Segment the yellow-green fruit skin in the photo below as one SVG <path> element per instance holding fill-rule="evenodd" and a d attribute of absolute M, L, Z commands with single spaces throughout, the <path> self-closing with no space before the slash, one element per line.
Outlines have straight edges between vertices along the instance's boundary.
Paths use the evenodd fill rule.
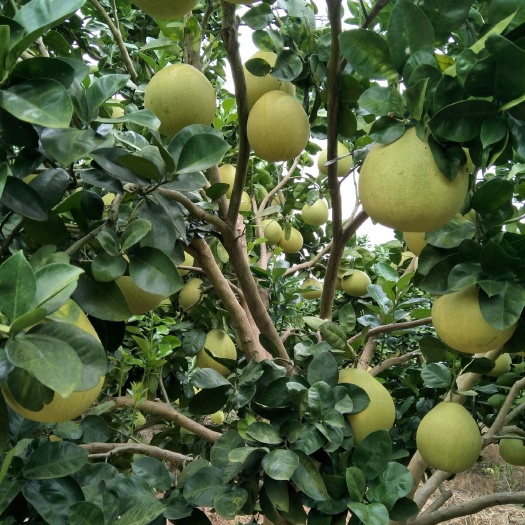
<path fill-rule="evenodd" d="M 460 208 L 465 198 L 468 187 L 468 177 L 465 165 L 460 168 L 454 180 L 450 181 L 439 169 L 434 160 L 427 141 L 421 141 L 416 135 L 415 128 L 410 128 L 396 141 L 387 145 L 377 144 L 369 152 L 361 168 L 358 186 L 359 195 L 363 208 L 373 220 L 385 226 L 404 231 L 429 231 L 439 228 L 453 218 Z"/>
<path fill-rule="evenodd" d="M 203 283 L 202 279 L 196 278 L 190 278 L 187 282 L 179 292 L 178 302 L 183 311 L 189 311 L 196 304 L 201 300 L 202 294 L 200 288 Z"/>
<path fill-rule="evenodd" d="M 338 160 L 337 167 L 337 176 L 342 177 L 348 174 L 353 165 L 353 160 L 348 149 L 345 145 L 338 141 L 337 146 L 337 157 L 343 157 Z M 326 176 L 328 173 L 328 166 L 324 166 L 327 162 L 328 149 L 324 148 L 320 153 L 317 161 L 317 165 L 319 170 L 321 174 Z"/>
<path fill-rule="evenodd" d="M 311 300 L 320 298 L 322 294 L 323 290 L 322 283 L 318 280 L 314 278 L 306 278 L 301 285 L 301 289 L 304 289 L 308 287 L 312 287 L 316 290 L 304 291 L 299 292 L 303 298 Z"/>
<path fill-rule="evenodd" d="M 261 225 L 262 225 L 264 237 L 268 240 L 268 244 L 272 245 L 276 245 L 280 240 L 283 234 L 282 228 L 278 222 L 274 219 L 264 219 Z"/>
<path fill-rule="evenodd" d="M 242 191 L 241 199 L 239 209 L 240 212 L 248 212 L 252 210 L 251 200 L 249 195 L 246 191 Z"/>
<path fill-rule="evenodd" d="M 356 297 L 360 297 L 365 296 L 368 292 L 367 288 L 371 281 L 370 277 L 364 272 L 360 270 L 353 270 L 353 273 L 347 276 L 344 276 L 341 280 L 341 286 L 343 291 L 349 295 Z"/>
<path fill-rule="evenodd" d="M 284 231 L 278 244 L 282 249 L 284 253 L 295 253 L 302 249 L 303 243 L 303 238 L 301 233 L 295 228 L 291 226 L 290 230 L 290 234 L 288 238 L 286 238 Z"/>
<path fill-rule="evenodd" d="M 504 461 L 512 465 L 519 466 L 525 466 L 525 441 L 518 438 L 508 438 L 504 439 L 501 439 L 499 443 L 499 453 Z M 506 436 L 515 436 L 515 434 L 509 434 Z"/>
<path fill-rule="evenodd" d="M 516 329 L 516 324 L 504 330 L 499 330 L 488 324 L 483 317 L 480 309 L 477 288 L 473 286 L 462 290 L 441 296 L 435 299 L 432 308 L 431 317 L 437 334 L 440 339 L 453 349 L 470 354 L 482 353 L 499 348 L 508 341 Z"/>
<path fill-rule="evenodd" d="M 504 353 L 496 358 L 494 367 L 490 371 L 486 373 L 487 376 L 492 377 L 498 377 L 510 371 L 511 367 L 512 361 L 510 354 Z"/>
<path fill-rule="evenodd" d="M 194 260 L 193 256 L 192 256 L 186 252 L 184 252 L 184 260 L 181 264 L 181 266 L 193 266 L 194 262 Z M 181 269 L 177 267 L 178 272 L 181 277 L 187 275 L 189 272 L 189 270 Z"/>
<path fill-rule="evenodd" d="M 229 188 L 225 194 L 227 199 L 230 199 L 232 194 L 235 178 L 236 168 L 231 164 L 226 164 L 219 167 L 219 172 L 221 177 L 222 183 L 229 184 Z"/>
<path fill-rule="evenodd" d="M 115 281 L 124 295 L 131 311 L 133 315 L 141 315 L 147 313 L 160 304 L 160 303 L 164 298 L 164 296 L 147 292 L 136 285 L 130 276 L 122 276 Z"/>
<path fill-rule="evenodd" d="M 271 91 L 283 91 L 295 97 L 295 87 L 291 82 L 281 81 L 269 74 L 261 76 L 257 76 L 250 73 L 245 66 L 243 66 L 246 84 L 248 106 L 251 111 L 254 104 L 265 94 Z M 277 57 L 276 53 L 265 51 L 259 51 L 250 57 L 250 60 L 258 58 L 265 60 L 272 68 L 275 64 Z"/>
<path fill-rule="evenodd" d="M 227 333 L 219 329 L 212 329 L 207 335 L 203 348 L 196 354 L 196 363 L 199 368 L 212 368 L 224 376 L 229 375 L 229 369 L 212 358 L 205 351 L 206 348 L 213 354 L 220 358 L 235 360 L 237 359 L 237 354 L 235 346 L 232 340 Z"/>
<path fill-rule="evenodd" d="M 300 154 L 307 145 L 310 131 L 308 117 L 300 103 L 292 96 L 282 91 L 270 91 L 261 97 L 254 105 L 249 114 L 247 125 L 248 140 L 253 150 L 258 157 L 269 162 L 275 162 L 291 160 Z"/>
<path fill-rule="evenodd" d="M 368 394 L 370 401 L 367 407 L 361 412 L 354 414 L 350 414 L 346 416 L 353 431 L 355 445 L 359 444 L 369 434 L 378 430 L 390 430 L 395 422 L 395 406 L 392 397 L 385 387 L 365 370 L 352 368 L 348 368 L 340 371 L 339 378 L 339 383 L 348 383 L 356 385 L 362 388 Z"/>
<path fill-rule="evenodd" d="M 433 467 L 447 472 L 458 473 L 469 469 L 476 462 L 481 450 L 482 440 L 478 426 L 472 416 L 461 404 L 445 401 L 438 404 L 425 415 L 421 421 L 416 434 L 416 443 L 423 460 Z"/>
<path fill-rule="evenodd" d="M 197 4 L 199 0 L 133 0 L 133 2 L 137 7 L 150 16 L 156 18 L 171 19 L 183 16 L 192 11 L 192 10 Z"/>
<path fill-rule="evenodd" d="M 316 226 L 320 226 L 326 223 L 328 219 L 329 213 L 328 207 L 326 203 L 323 199 L 317 199 L 312 205 L 308 204 L 304 205 L 301 211 L 301 215 L 305 223 L 311 225 Z"/>
<path fill-rule="evenodd" d="M 425 237 L 426 232 L 403 232 L 403 236 L 406 244 L 408 248 L 414 255 L 419 257 L 423 249 L 427 243 Z"/>
<path fill-rule="evenodd" d="M 154 75 L 144 91 L 144 107 L 152 111 L 159 119 L 161 123 L 159 130 L 164 135 L 173 136 L 185 127 L 192 124 L 210 125 L 215 115 L 216 103 L 216 96 L 214 88 L 202 72 L 187 64 L 171 64 Z"/>

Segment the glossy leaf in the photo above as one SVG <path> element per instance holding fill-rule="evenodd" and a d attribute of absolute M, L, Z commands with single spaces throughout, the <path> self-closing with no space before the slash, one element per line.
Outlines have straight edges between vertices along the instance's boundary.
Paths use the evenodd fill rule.
<path fill-rule="evenodd" d="M 50 479 L 63 477 L 72 474 L 77 471 L 88 462 L 88 453 L 81 447 L 71 442 L 65 441 L 59 442 L 48 442 L 43 444 L 31 453 L 24 466 L 22 473 L 27 479 Z"/>
<path fill-rule="evenodd" d="M 267 4 L 263 3 L 255 6 L 251 8 L 242 16 L 242 20 L 251 28 L 255 30 L 262 30 L 269 24 L 272 19 L 272 12 L 271 7 Z"/>
<path fill-rule="evenodd" d="M 365 437 L 356 447 L 352 457 L 353 464 L 360 469 L 364 474 L 367 480 L 373 479 L 380 475 L 386 469 L 392 453 L 392 442 L 388 431 L 384 430 L 378 430 Z"/>
<path fill-rule="evenodd" d="M 168 490 L 172 484 L 171 476 L 164 463 L 156 458 L 148 457 L 139 457 L 133 461 L 131 467 L 134 474 L 135 475 L 143 479 L 152 487 L 158 490 Z"/>
<path fill-rule="evenodd" d="M 379 34 L 367 29 L 351 29 L 340 34 L 339 39 L 342 55 L 359 74 L 371 79 L 395 79 L 397 75 L 389 50 L 387 42 Z"/>
<path fill-rule="evenodd" d="M 53 79 L 40 79 L 24 81 L 0 92 L 0 106 L 18 119 L 29 123 L 51 128 L 68 128 L 72 117 L 73 111 L 72 103 L 66 90 L 63 85 Z"/>
<path fill-rule="evenodd" d="M 154 502 L 141 503 L 132 507 L 124 513 L 118 521 L 119 525 L 148 525 L 164 512 L 165 507 L 159 500 Z"/>
<path fill-rule="evenodd" d="M 278 56 L 272 71 L 271 75 L 281 81 L 293 81 L 302 73 L 303 67 L 302 61 L 299 55 L 292 50 L 283 50 Z"/>
<path fill-rule="evenodd" d="M 483 272 L 480 264 L 476 263 L 461 263 L 453 267 L 448 277 L 448 283 L 451 290 L 456 291 L 466 288 L 475 284 L 482 278 Z"/>
<path fill-rule="evenodd" d="M 372 503 L 367 505 L 362 503 L 352 503 L 348 503 L 348 507 L 353 514 L 355 514 L 364 525 L 388 525 L 389 521 L 389 514 L 387 509 L 382 503 Z"/>
<path fill-rule="evenodd" d="M 64 166 L 68 166 L 83 158 L 99 147 L 104 142 L 104 138 L 98 136 L 91 130 L 82 130 L 70 128 L 66 129 L 47 129 L 42 132 L 41 137 L 42 144 L 47 153 L 60 164 Z"/>
<path fill-rule="evenodd" d="M 202 468 L 190 477 L 184 484 L 183 493 L 186 500 L 196 506 L 205 507 L 209 507 L 213 506 L 215 496 L 219 493 L 222 488 L 222 484 L 221 477 L 222 471 L 211 466 Z"/>
<path fill-rule="evenodd" d="M 0 425 L 0 454 L 3 455 L 9 440 L 9 425 L 5 424 L 9 419 L 6 402 L 3 396 L 0 396 L 0 421 L 4 422 L 4 424 Z"/>
<path fill-rule="evenodd" d="M 335 358 L 329 351 L 319 353 L 310 363 L 308 367 L 307 377 L 308 381 L 311 385 L 319 381 L 322 381 L 332 387 L 338 384 L 339 372 L 337 362 Z"/>
<path fill-rule="evenodd" d="M 111 255 L 107 253 L 99 253 L 94 258 L 91 265 L 91 272 L 96 281 L 101 282 L 111 282 L 124 275 L 127 267 L 127 261 L 119 254 L 115 255 Z"/>
<path fill-rule="evenodd" d="M 343 350 L 347 348 L 346 337 L 344 332 L 338 324 L 331 322 L 326 322 L 320 326 L 320 330 L 321 334 L 326 341 L 334 348 L 339 350 Z"/>
<path fill-rule="evenodd" d="M 214 499 L 214 507 L 218 515 L 227 520 L 232 520 L 237 516 L 248 499 L 248 491 L 237 484 L 225 485 L 216 495 Z"/>
<path fill-rule="evenodd" d="M 126 86 L 129 79 L 129 75 L 117 74 L 107 74 L 97 78 L 96 77 L 86 91 L 86 95 L 89 120 L 93 119 L 98 108 L 110 98 L 114 94 Z"/>
<path fill-rule="evenodd" d="M 275 480 L 282 480 L 289 481 L 299 464 L 299 458 L 294 452 L 287 450 L 276 449 L 264 456 L 261 465 L 264 470 L 266 475 Z"/>
<path fill-rule="evenodd" d="M 122 251 L 126 251 L 137 243 L 141 241 L 148 233 L 151 230 L 152 226 L 150 222 L 146 220 L 142 219 L 137 219 L 129 223 L 124 232 L 121 239 L 122 247 Z"/>
<path fill-rule="evenodd" d="M 434 53 L 434 43 L 435 37 L 432 25 L 423 11 L 409 0 L 399 0 L 395 5 L 392 11 L 387 35 L 387 40 L 392 59 L 398 71 L 402 72 L 404 66 L 409 56 L 417 51 L 425 51 L 430 53 Z"/>
<path fill-rule="evenodd" d="M 100 118 L 94 119 L 98 122 L 105 123 L 128 123 L 146 127 L 152 130 L 157 130 L 160 126 L 160 121 L 152 111 L 145 109 L 138 110 L 128 113 L 121 117 L 115 118 Z M 137 140 L 141 140 L 137 137 L 136 135 Z"/>
<path fill-rule="evenodd" d="M 46 206 L 40 195 L 31 187 L 15 177 L 7 177 L 3 191 L 0 199 L 0 203 L 4 205 L 11 210 L 27 218 L 39 221 L 45 221 L 48 217 L 48 211 Z"/>
<path fill-rule="evenodd" d="M 483 214 L 492 213 L 512 200 L 513 192 L 514 191 L 513 184 L 507 180 L 499 178 L 494 178 L 481 184 L 471 199 L 471 205 L 478 213 Z"/>
<path fill-rule="evenodd" d="M 36 291 L 36 280 L 32 268 L 25 258 L 24 253 L 21 251 L 11 256 L 0 265 L 0 297 L 2 297 L 2 303 L 0 309 L 4 315 L 13 320 L 28 312 L 34 299 Z"/>
<path fill-rule="evenodd" d="M 98 506 L 91 502 L 86 501 L 82 501 L 72 505 L 69 509 L 68 513 L 68 517 L 70 525 L 99 525 L 104 522 L 104 514 L 102 509 Z"/>
<path fill-rule="evenodd" d="M 500 330 L 504 330 L 512 326 L 518 321 L 525 306 L 525 288 L 517 283 L 511 282 L 505 282 L 500 285 L 502 291 L 489 297 L 486 293 L 480 293 L 480 304 L 481 312 L 485 320 L 491 325 Z M 485 292 L 490 289 L 488 285 L 482 282 L 479 284 Z"/>
<path fill-rule="evenodd" d="M 345 476 L 346 484 L 349 495 L 352 501 L 358 502 L 362 501 L 366 488 L 366 480 L 363 472 L 358 468 L 353 466 L 346 469 Z"/>
<path fill-rule="evenodd" d="M 468 17 L 473 0 L 424 0 L 420 7 L 430 20 L 433 25 L 436 36 L 441 42 L 446 40 L 450 33 L 459 27 Z"/>
<path fill-rule="evenodd" d="M 458 247 L 465 239 L 473 239 L 478 229 L 473 223 L 460 217 L 454 217 L 453 219 L 439 229 L 426 233 L 425 238 L 427 242 L 438 248 L 450 249 Z"/>
<path fill-rule="evenodd" d="M 40 268 L 34 273 L 36 281 L 36 291 L 34 301 L 34 307 L 44 307 L 48 314 L 57 309 L 64 304 L 73 292 L 76 286 L 79 276 L 83 273 L 82 269 L 72 265 L 60 263 L 51 263 Z"/>
<path fill-rule="evenodd" d="M 259 442 L 264 444 L 271 445 L 278 445 L 283 441 L 276 428 L 268 423 L 258 421 L 253 423 L 248 427 L 246 432 L 250 437 Z"/>
<path fill-rule="evenodd" d="M 294 472 L 291 479 L 296 486 L 309 497 L 319 501 L 324 501 L 330 499 L 327 493 L 325 484 L 319 472 L 315 463 L 307 454 L 300 450 L 295 451 L 299 459 L 299 465 Z"/>
<path fill-rule="evenodd" d="M 431 363 L 424 366 L 421 372 L 421 376 L 424 382 L 424 385 L 430 388 L 447 388 L 450 386 L 452 379 L 452 375 L 448 367 L 442 363 Z"/>

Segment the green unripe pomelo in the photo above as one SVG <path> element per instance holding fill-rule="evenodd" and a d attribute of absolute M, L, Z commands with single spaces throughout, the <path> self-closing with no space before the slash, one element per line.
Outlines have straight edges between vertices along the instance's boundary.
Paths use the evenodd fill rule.
<path fill-rule="evenodd" d="M 349 295 L 356 297 L 360 297 L 365 296 L 368 292 L 367 288 L 371 281 L 370 277 L 364 272 L 360 270 L 353 270 L 351 274 L 344 276 L 341 280 L 341 286 L 343 291 Z"/>
<path fill-rule="evenodd" d="M 193 266 L 194 262 L 194 260 L 193 256 L 192 256 L 186 252 L 184 252 L 184 259 L 180 266 Z M 186 269 L 182 269 L 178 267 L 177 268 L 178 273 L 181 277 L 187 275 L 190 271 Z"/>
<path fill-rule="evenodd" d="M 196 278 L 190 278 L 179 292 L 178 302 L 183 311 L 189 311 L 195 305 L 199 303 L 202 297 L 202 292 L 200 288 L 203 283 L 202 279 Z"/>
<path fill-rule="evenodd" d="M 204 349 L 207 349 L 214 355 L 220 358 L 235 360 L 237 359 L 237 354 L 235 346 L 232 340 L 227 333 L 219 329 L 212 329 L 207 335 L 203 348 L 197 353 L 196 360 L 197 365 L 201 368 L 212 368 L 224 376 L 228 375 L 229 369 L 212 358 Z"/>
<path fill-rule="evenodd" d="M 525 466 L 525 442 L 521 439 L 508 437 L 499 441 L 499 452 L 504 461 L 512 465 L 519 466 Z M 516 434 L 509 434 L 506 436 L 513 436 Z"/>
<path fill-rule="evenodd" d="M 328 207 L 326 202 L 322 199 L 317 199 L 312 205 L 306 204 L 303 207 L 301 211 L 301 215 L 305 223 L 311 225 L 316 226 L 320 226 L 326 223 L 328 219 L 329 213 Z"/>
<path fill-rule="evenodd" d="M 362 441 L 369 434 L 378 430 L 390 430 L 394 424 L 395 418 L 395 406 L 392 397 L 384 386 L 372 376 L 364 370 L 352 368 L 348 368 L 340 371 L 339 378 L 339 383 L 347 383 L 354 384 L 362 388 L 366 392 L 370 399 L 368 406 L 363 410 L 355 414 L 350 414 L 346 416 L 354 434 L 354 440 L 356 445 Z"/>
<path fill-rule="evenodd" d="M 306 278 L 301 285 L 301 290 L 310 287 L 315 288 L 315 290 L 303 291 L 299 292 L 304 299 L 317 299 L 321 297 L 323 290 L 322 283 L 318 280 L 314 278 Z"/>
<path fill-rule="evenodd" d="M 236 168 L 231 164 L 225 164 L 219 167 L 219 171 L 222 182 L 226 184 L 229 184 L 229 188 L 225 194 L 227 199 L 230 199 L 232 194 L 235 178 Z"/>
<path fill-rule="evenodd" d="M 276 245 L 280 240 L 283 234 L 282 228 L 278 222 L 274 219 L 262 219 L 262 225 L 264 237 L 268 239 L 268 244 L 272 245 Z"/>
<path fill-rule="evenodd" d="M 418 428 L 416 436 L 417 447 L 424 461 L 433 467 L 447 472 L 456 473 L 467 470 L 474 465 L 481 451 L 482 440 L 478 426 L 469 412 L 460 404 L 446 401 L 438 404 L 423 417 Z"/>
<path fill-rule="evenodd" d="M 303 238 L 301 233 L 295 228 L 291 226 L 289 235 L 287 238 L 284 231 L 278 243 L 285 253 L 295 253 L 302 249 L 303 243 Z"/>

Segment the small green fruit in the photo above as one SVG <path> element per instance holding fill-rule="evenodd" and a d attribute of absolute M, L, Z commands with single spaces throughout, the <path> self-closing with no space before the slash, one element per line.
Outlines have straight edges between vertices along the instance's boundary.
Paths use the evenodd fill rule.
<path fill-rule="evenodd" d="M 220 410 L 210 415 L 210 418 L 213 423 L 217 425 L 221 425 L 223 424 L 225 419 L 225 415 L 223 411 L 221 410 Z"/>

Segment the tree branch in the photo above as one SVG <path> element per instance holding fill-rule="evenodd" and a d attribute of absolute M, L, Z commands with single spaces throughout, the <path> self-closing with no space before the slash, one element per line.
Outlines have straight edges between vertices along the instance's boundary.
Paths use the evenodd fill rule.
<path fill-rule="evenodd" d="M 211 430 L 189 418 L 171 406 L 159 400 L 155 401 L 144 400 L 137 403 L 132 397 L 125 396 L 121 396 L 110 399 L 114 404 L 114 408 L 138 408 L 140 411 L 154 414 L 164 419 L 174 423 L 189 430 L 199 437 L 210 442 L 215 442 L 222 434 Z"/>
<path fill-rule="evenodd" d="M 416 351 L 409 352 L 405 354 L 400 356 L 387 359 L 378 365 L 372 368 L 369 373 L 373 376 L 375 376 L 379 374 L 383 371 L 393 366 L 399 365 L 409 361 L 416 357 L 421 356 L 421 350 L 414 350 Z"/>
<path fill-rule="evenodd" d="M 378 0 L 371 10 L 367 15 L 365 12 L 365 20 L 362 25 L 362 28 L 368 28 L 372 22 L 380 12 L 389 2 L 389 0 Z"/>
<path fill-rule="evenodd" d="M 179 466 L 183 465 L 188 462 L 193 461 L 193 457 L 187 456 L 151 445 L 132 443 L 92 443 L 88 444 L 81 444 L 80 446 L 87 451 L 92 459 L 107 458 L 114 455 L 129 454 L 139 454 L 155 458 Z"/>
<path fill-rule="evenodd" d="M 100 14 L 104 21 L 108 26 L 115 40 L 120 51 L 127 70 L 133 83 L 137 80 L 138 76 L 128 52 L 119 29 L 113 22 L 111 18 L 105 10 L 98 0 L 90 0 L 93 5 Z"/>
<path fill-rule="evenodd" d="M 380 334 L 392 332 L 402 330 L 406 330 L 411 328 L 428 324 L 432 324 L 431 317 L 428 317 L 417 320 L 410 321 L 399 323 L 393 323 L 372 328 L 367 332 L 367 337 L 375 336 Z M 348 344 L 351 344 L 362 336 L 362 331 L 348 339 Z"/>

